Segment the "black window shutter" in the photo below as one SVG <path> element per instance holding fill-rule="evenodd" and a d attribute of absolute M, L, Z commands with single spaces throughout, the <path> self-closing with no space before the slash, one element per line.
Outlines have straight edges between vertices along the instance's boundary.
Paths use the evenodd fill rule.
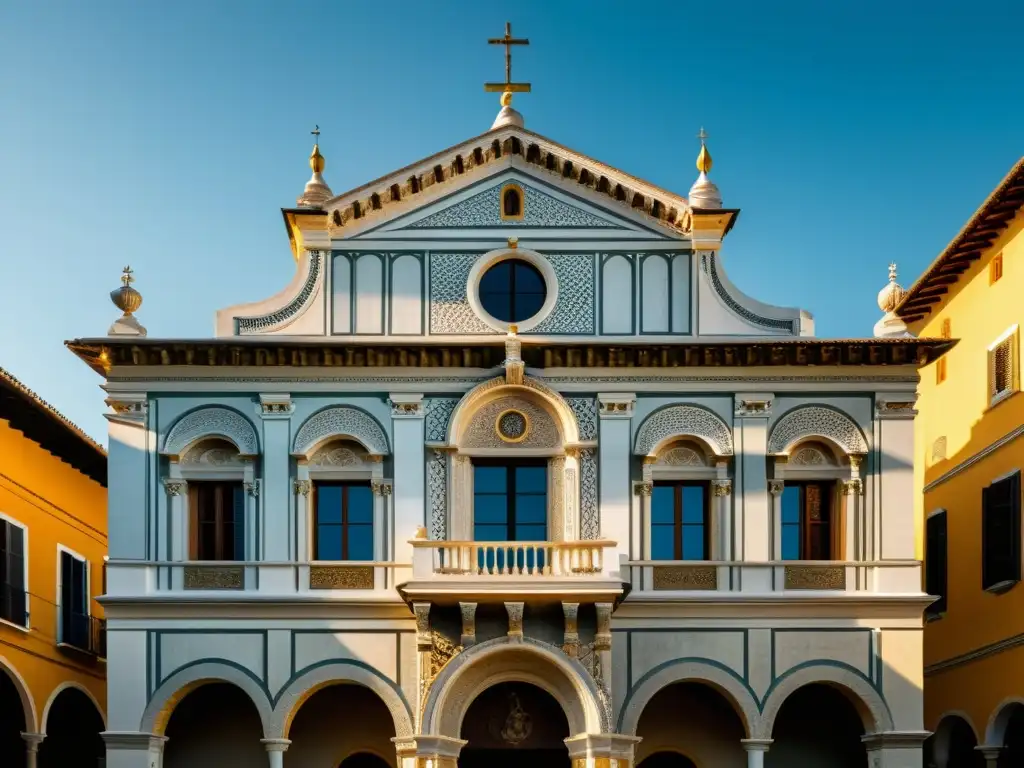
<path fill-rule="evenodd" d="M 943 512 L 930 517 L 927 522 L 926 563 L 926 588 L 928 593 L 939 598 L 926 609 L 929 614 L 938 614 L 943 612 L 947 609 L 948 559 L 947 536 L 947 514 Z"/>
<path fill-rule="evenodd" d="M 239 561 L 245 560 L 245 540 L 246 536 L 245 525 L 245 492 L 242 484 L 233 485 L 233 524 L 232 529 L 234 538 L 232 559 Z"/>
<path fill-rule="evenodd" d="M 73 623 L 73 564 L 73 559 L 71 554 L 61 551 L 61 583 L 60 587 L 61 619 L 61 642 L 68 642 L 72 631 Z"/>
<path fill-rule="evenodd" d="M 983 588 L 987 589 L 1003 583 L 1020 581 L 1021 575 L 1021 524 L 1020 473 L 1018 472 L 983 489 L 982 510 L 982 571 Z"/>
<path fill-rule="evenodd" d="M 1007 496 L 1006 503 L 1006 513 L 1009 517 L 1009 539 L 1008 543 L 1009 559 L 1006 579 L 1016 581 L 1021 580 L 1021 476 L 1019 470 L 1004 481 Z"/>

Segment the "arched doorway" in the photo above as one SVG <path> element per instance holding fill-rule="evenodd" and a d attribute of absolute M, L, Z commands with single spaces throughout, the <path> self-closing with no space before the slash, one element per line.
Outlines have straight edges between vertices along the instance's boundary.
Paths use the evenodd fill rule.
<path fill-rule="evenodd" d="M 697 765 L 719 768 L 746 768 L 746 755 L 741 743 L 746 734 L 744 725 L 734 706 L 726 697 L 710 686 L 695 682 L 681 682 L 666 686 L 653 696 L 644 708 L 637 725 L 636 735 L 643 740 L 636 747 L 638 765 L 642 768 L 693 768 Z"/>
<path fill-rule="evenodd" d="M 266 748 L 261 744 L 263 729 L 258 710 L 246 693 L 230 683 L 215 682 L 202 685 L 189 693 L 179 702 L 170 716 L 165 733 L 168 739 L 164 751 L 163 768 L 221 768 L 226 765 L 267 765 Z"/>
<path fill-rule="evenodd" d="M 564 740 L 570 736 L 568 721 L 560 703 L 552 696 L 538 687 L 527 683 L 506 682 L 494 685 L 483 692 L 470 705 L 462 722 L 461 737 L 467 741 L 459 756 L 459 768 L 569 768 L 570 760 Z"/>
<path fill-rule="evenodd" d="M 25 768 L 25 743 L 21 735 L 26 729 L 24 707 L 19 691 L 13 679 L 0 666 L 0 765 L 16 768 Z"/>
<path fill-rule="evenodd" d="M 60 691 L 53 700 L 46 715 L 45 729 L 46 739 L 38 746 L 38 768 L 95 768 L 105 755 L 105 746 L 101 734 L 104 729 L 102 716 L 89 696 L 77 688 L 70 687 Z"/>
<path fill-rule="evenodd" d="M 342 765 L 346 768 L 392 768 L 395 764 L 395 748 L 391 739 L 396 735 L 393 717 L 384 703 L 377 694 L 362 685 L 339 683 L 318 689 L 305 699 L 294 714 L 286 736 L 292 741 L 285 758 L 286 766 L 335 766 Z"/>
<path fill-rule="evenodd" d="M 1024 704 L 1015 703 L 1008 706 L 1008 713 L 1005 709 L 1002 715 L 1007 716 L 1005 720 L 1005 729 L 1003 733 L 1003 749 L 998 760 L 998 768 L 1017 768 L 1024 765 Z"/>
<path fill-rule="evenodd" d="M 782 704 L 774 723 L 772 735 L 773 741 L 765 759 L 766 768 L 787 768 L 798 765 L 802 768 L 864 768 L 868 765 L 866 751 L 861 739 L 865 731 L 862 719 L 857 710 L 847 697 L 835 687 L 820 683 L 813 683 L 797 689 Z"/>
<path fill-rule="evenodd" d="M 941 719 L 933 734 L 925 744 L 925 768 L 985 768 L 986 762 L 983 755 L 975 749 L 977 741 L 973 728 L 964 718 L 954 715 L 948 715 Z"/>

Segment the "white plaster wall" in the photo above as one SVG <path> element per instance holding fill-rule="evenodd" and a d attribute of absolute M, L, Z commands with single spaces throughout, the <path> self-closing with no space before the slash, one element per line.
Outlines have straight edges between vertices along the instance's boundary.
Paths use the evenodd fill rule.
<path fill-rule="evenodd" d="M 113 731 L 137 731 L 147 702 L 148 695 L 146 690 L 147 666 L 146 631 L 138 629 L 124 629 L 112 620 L 108 625 L 107 639 L 108 653 L 107 680 L 107 729 Z"/>
<path fill-rule="evenodd" d="M 149 553 L 151 544 L 147 539 L 150 523 L 147 517 L 153 514 L 148 498 L 154 487 L 148 469 L 155 451 L 156 437 L 145 424 L 135 424 L 111 420 L 108 426 L 108 549 L 110 558 L 145 559 Z M 150 406 L 151 418 L 156 409 Z"/>
<path fill-rule="evenodd" d="M 317 663 L 332 660 L 350 659 L 359 661 L 378 670 L 393 680 L 397 677 L 398 636 L 396 634 L 376 632 L 370 633 L 348 632 L 302 632 L 294 634 L 295 662 L 297 671 Z"/>
<path fill-rule="evenodd" d="M 420 257 L 408 253 L 394 259 L 391 265 L 391 285 L 390 298 L 391 334 L 421 334 L 423 330 L 423 304 L 422 261 Z"/>
<path fill-rule="evenodd" d="M 186 630 L 185 632 L 175 632 L 157 635 L 155 642 L 159 644 L 160 664 L 157 672 L 159 681 L 166 679 L 177 670 L 192 662 L 202 659 L 220 658 L 228 659 L 252 672 L 257 678 L 262 679 L 263 675 L 264 646 L 262 633 L 242 634 L 236 632 L 226 633 L 194 633 Z"/>
<path fill-rule="evenodd" d="M 354 282 L 355 304 L 355 334 L 380 334 L 384 333 L 383 322 L 384 266 L 382 256 L 373 253 L 359 255 L 355 263 Z"/>
<path fill-rule="evenodd" d="M 691 286 L 692 258 L 691 254 L 677 254 L 672 258 L 671 269 L 672 294 L 671 313 L 671 329 L 673 333 L 688 333 L 691 325 L 690 319 L 692 302 L 691 295 Z"/>
<path fill-rule="evenodd" d="M 668 333 L 670 329 L 670 292 L 672 284 L 668 259 L 661 254 L 650 254 L 642 257 L 640 264 L 641 274 L 641 333 Z"/>
<path fill-rule="evenodd" d="M 633 329 L 634 310 L 633 265 L 630 259 L 620 254 L 616 254 L 603 261 L 601 268 L 601 308 L 602 322 L 599 330 L 604 334 L 633 334 Z"/>

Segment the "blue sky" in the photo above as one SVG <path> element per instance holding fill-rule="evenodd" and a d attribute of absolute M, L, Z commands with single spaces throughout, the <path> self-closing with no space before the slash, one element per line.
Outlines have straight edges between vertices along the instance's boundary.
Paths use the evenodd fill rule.
<path fill-rule="evenodd" d="M 7 2 L 0 7 L 0 364 L 105 443 L 101 380 L 63 348 L 64 339 L 103 335 L 117 313 L 107 297 L 126 262 L 134 267 L 145 302 L 139 316 L 153 336 L 212 336 L 215 309 L 269 296 L 285 286 L 294 269 L 278 209 L 292 205 L 308 177 L 309 129 L 319 123 L 329 182 L 338 193 L 487 130 L 498 108 L 480 84 L 503 77 L 502 50 L 484 43 L 509 21 L 532 45 L 515 53 L 514 75 L 535 85 L 515 102 L 533 131 L 683 195 L 695 178 L 696 131 L 705 125 L 724 202 L 743 211 L 723 254 L 730 276 L 742 289 L 763 301 L 806 308 L 815 315 L 821 336 L 868 336 L 879 315 L 874 299 L 895 259 L 905 286 L 933 259 L 1024 151 L 1024 100 L 1019 41 L 1024 5 L 1008 0 L 962 3 L 912 1 L 683 3 L 679 2 L 328 2 Z"/>

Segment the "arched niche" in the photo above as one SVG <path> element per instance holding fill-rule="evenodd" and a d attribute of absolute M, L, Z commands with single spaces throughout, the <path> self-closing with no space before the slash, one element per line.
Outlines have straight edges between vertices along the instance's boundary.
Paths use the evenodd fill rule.
<path fill-rule="evenodd" d="M 646 418 L 637 431 L 634 446 L 634 454 L 655 458 L 667 445 L 684 438 L 691 438 L 703 444 L 709 453 L 720 458 L 730 457 L 733 453 L 732 431 L 720 417 L 709 409 L 697 405 L 682 404 L 668 406 L 655 411 Z"/>
<path fill-rule="evenodd" d="M 239 454 L 252 457 L 259 453 L 259 444 L 256 430 L 251 421 L 238 412 L 230 408 L 219 406 L 210 406 L 201 408 L 188 412 L 176 421 L 167 433 L 161 453 L 170 456 L 180 456 L 195 443 L 203 439 L 218 438 L 234 445 Z"/>
<path fill-rule="evenodd" d="M 773 426 L 769 435 L 767 453 L 774 455 L 789 455 L 794 447 L 808 440 L 829 443 L 844 456 L 867 454 L 868 449 L 866 440 L 861 430 L 849 416 L 831 407 L 815 405 L 808 405 L 794 408 L 783 415 Z"/>
<path fill-rule="evenodd" d="M 292 452 L 294 456 L 308 460 L 319 447 L 328 441 L 338 439 L 350 439 L 362 445 L 368 454 L 379 456 L 387 455 L 389 451 L 387 436 L 379 422 L 363 410 L 353 406 L 331 406 L 312 414 L 299 428 L 293 441 Z"/>
<path fill-rule="evenodd" d="M 474 482 L 477 467 L 527 462 L 546 466 L 547 539 L 557 541 L 580 538 L 579 509 L 581 462 L 590 458 L 580 454 L 593 448 L 593 444 L 579 441 L 579 427 L 574 412 L 561 395 L 531 377 L 524 377 L 521 384 L 509 384 L 502 376 L 479 385 L 464 396 L 455 408 L 449 421 L 443 467 L 430 466 L 428 475 L 432 484 L 440 487 L 437 477 L 444 475 L 447 494 L 430 494 L 449 499 L 447 507 L 432 504 L 431 534 L 438 539 L 442 531 L 450 540 L 473 540 L 475 495 Z"/>

